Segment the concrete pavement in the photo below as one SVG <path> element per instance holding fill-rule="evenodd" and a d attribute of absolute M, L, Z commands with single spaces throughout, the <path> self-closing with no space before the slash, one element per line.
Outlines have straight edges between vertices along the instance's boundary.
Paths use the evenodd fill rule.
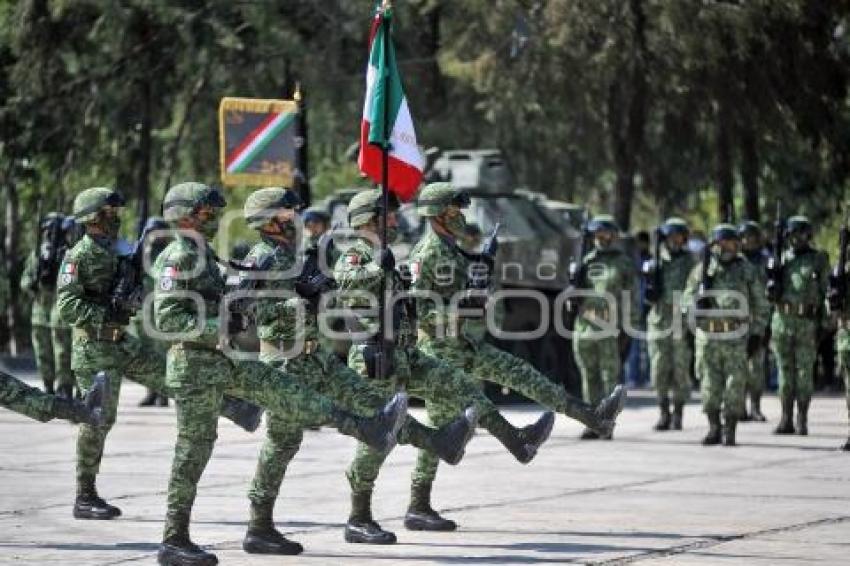
<path fill-rule="evenodd" d="M 850 454 L 837 451 L 847 432 L 845 403 L 841 397 L 818 397 L 813 402 L 809 437 L 779 437 L 769 434 L 780 413 L 776 398 L 765 399 L 768 424 L 743 423 L 739 430 L 739 448 L 701 447 L 706 422 L 695 403 L 687 407 L 684 432 L 655 433 L 650 430 L 656 416 L 650 392 L 635 392 L 622 416 L 613 442 L 578 442 L 579 424 L 560 416 L 550 441 L 529 466 L 518 465 L 487 433 L 478 433 L 459 467 L 442 466 L 435 492 L 435 506 L 462 525 L 458 533 L 407 533 L 401 524 L 415 451 L 404 447 L 393 452 L 380 479 L 375 504 L 376 519 L 398 533 L 400 544 L 384 547 L 348 545 L 342 541 L 342 527 L 349 505 L 344 471 L 353 453 L 354 442 L 328 429 L 309 431 L 284 485 L 277 512 L 281 530 L 305 545 L 306 552 L 297 558 L 250 556 L 240 550 L 248 511 L 246 493 L 263 435 L 249 435 L 224 420 L 220 421 L 219 442 L 201 484 L 195 509 L 192 538 L 215 550 L 223 564 L 267 565 L 276 564 L 585 564 L 848 564 L 850 551 Z M 175 433 L 173 409 L 142 409 L 135 406 L 144 391 L 134 384 L 124 384 L 119 420 L 108 440 L 99 487 L 101 495 L 124 510 L 123 518 L 107 522 L 76 521 L 71 517 L 74 483 L 74 426 L 59 422 L 40 424 L 0 409 L 0 564 L 79 565 L 154 564 L 163 519 L 167 479 Z M 529 423 L 538 413 L 533 405 L 504 408 L 515 424 Z"/>

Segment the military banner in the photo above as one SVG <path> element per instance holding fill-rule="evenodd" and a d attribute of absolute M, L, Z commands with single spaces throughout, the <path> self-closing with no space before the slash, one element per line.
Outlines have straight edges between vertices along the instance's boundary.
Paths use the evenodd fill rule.
<path fill-rule="evenodd" d="M 222 99 L 219 110 L 220 154 L 221 179 L 224 185 L 271 186 L 271 185 L 291 187 L 296 164 L 297 140 L 296 132 L 297 106 L 295 101 L 283 100 L 237 98 L 226 97 Z"/>

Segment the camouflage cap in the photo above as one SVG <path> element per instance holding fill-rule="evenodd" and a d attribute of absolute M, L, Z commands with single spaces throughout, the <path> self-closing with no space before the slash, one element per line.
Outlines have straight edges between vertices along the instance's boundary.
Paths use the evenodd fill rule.
<path fill-rule="evenodd" d="M 171 187 L 167 192 L 163 200 L 163 215 L 166 221 L 173 222 L 189 216 L 202 206 L 207 205 L 219 208 L 225 207 L 227 203 L 219 190 L 199 182 L 184 182 Z"/>
<path fill-rule="evenodd" d="M 812 225 L 808 217 L 801 215 L 797 215 L 789 218 L 786 224 L 786 230 L 788 234 L 797 233 L 810 233 L 813 229 Z"/>
<path fill-rule="evenodd" d="M 469 195 L 465 191 L 457 190 L 449 182 L 435 182 L 427 185 L 421 190 L 417 198 L 417 213 L 423 217 L 431 217 L 439 215 L 446 207 L 453 205 L 463 208 L 467 207 L 470 203 Z"/>
<path fill-rule="evenodd" d="M 369 189 L 356 194 L 350 201 L 348 205 L 349 224 L 353 229 L 367 224 L 376 216 L 381 212 L 382 208 L 383 195 L 381 189 Z M 390 211 L 397 210 L 398 206 L 398 200 L 393 194 L 389 194 L 389 203 Z"/>
<path fill-rule="evenodd" d="M 711 236 L 711 240 L 715 242 L 723 240 L 738 240 L 739 238 L 737 230 L 734 225 L 727 223 L 722 223 L 713 227 Z"/>
<path fill-rule="evenodd" d="M 293 210 L 298 208 L 302 205 L 302 201 L 296 192 L 280 187 L 267 187 L 253 192 L 247 198 L 243 208 L 244 218 L 250 228 L 258 229 L 265 225 L 270 219 L 282 209 L 288 209 Z"/>
<path fill-rule="evenodd" d="M 593 233 L 601 231 L 610 231 L 615 233 L 619 233 L 620 229 L 613 216 L 606 214 L 598 215 L 592 218 L 592 220 L 588 223 L 587 230 Z"/>
<path fill-rule="evenodd" d="M 737 228 L 738 234 L 740 237 L 751 236 L 760 236 L 762 233 L 762 229 L 760 225 L 756 222 L 751 220 L 746 220 L 741 223 Z"/>
<path fill-rule="evenodd" d="M 666 237 L 677 233 L 684 234 L 688 234 L 689 230 L 689 227 L 687 223 L 684 219 L 677 217 L 670 217 L 665 220 L 661 227 L 661 234 Z"/>
<path fill-rule="evenodd" d="M 84 190 L 77 195 L 74 201 L 72 211 L 76 220 L 81 223 L 87 223 L 95 220 L 98 212 L 105 206 L 121 207 L 125 205 L 125 200 L 122 195 L 113 189 L 102 187 L 95 187 Z"/>

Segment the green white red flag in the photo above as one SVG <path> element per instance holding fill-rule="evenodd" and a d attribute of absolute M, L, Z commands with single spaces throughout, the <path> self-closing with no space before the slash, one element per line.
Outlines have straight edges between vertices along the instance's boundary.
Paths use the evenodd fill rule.
<path fill-rule="evenodd" d="M 378 6 L 371 30 L 369 56 L 366 78 L 366 92 L 361 125 L 360 151 L 358 159 L 359 170 L 380 185 L 383 181 L 383 150 L 389 151 L 388 189 L 402 200 L 410 200 L 416 193 L 422 179 L 425 162 L 417 144 L 414 126 L 406 98 L 404 94 L 391 39 L 392 9 Z"/>

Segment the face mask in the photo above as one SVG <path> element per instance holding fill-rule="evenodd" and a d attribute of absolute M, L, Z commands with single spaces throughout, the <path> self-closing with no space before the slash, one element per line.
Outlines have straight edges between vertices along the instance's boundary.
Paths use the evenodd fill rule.
<path fill-rule="evenodd" d="M 736 251 L 731 250 L 727 250 L 721 249 L 719 256 L 720 261 L 725 263 L 733 260 L 737 255 Z"/>
<path fill-rule="evenodd" d="M 456 238 L 462 238 L 466 236 L 466 226 L 467 226 L 465 218 L 463 214 L 457 214 L 456 216 L 448 217 L 444 216 L 441 221 L 441 223 L 445 229 L 451 233 Z"/>

